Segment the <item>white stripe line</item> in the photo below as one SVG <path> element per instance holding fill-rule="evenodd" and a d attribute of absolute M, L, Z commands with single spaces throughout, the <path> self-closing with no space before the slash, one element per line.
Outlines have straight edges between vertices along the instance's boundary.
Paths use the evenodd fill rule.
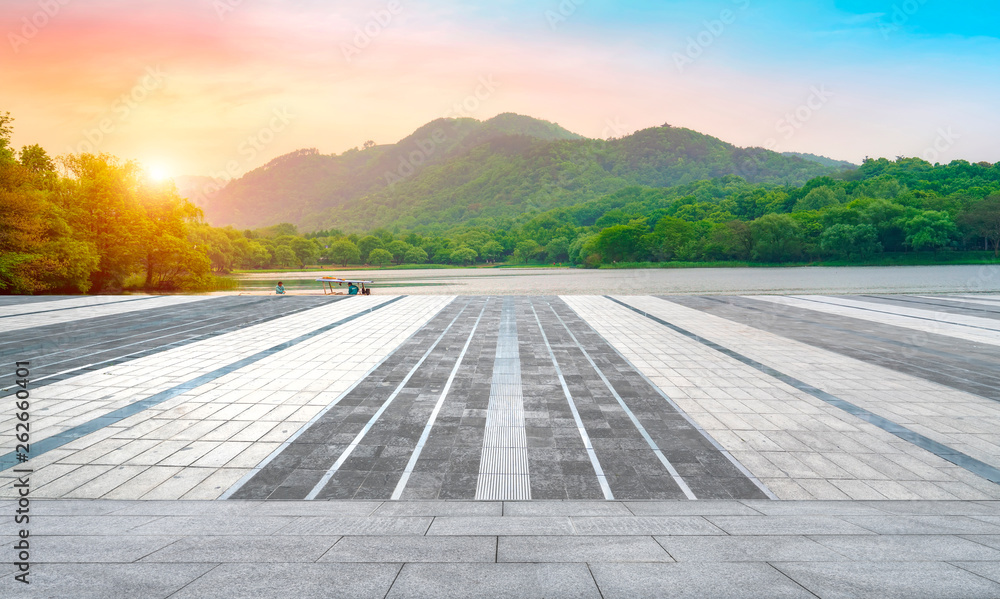
<path fill-rule="evenodd" d="M 615 389 L 607 378 L 553 307 L 549 304 L 551 310 L 597 373 L 633 423 L 654 453 L 689 500 L 696 500 L 697 498 L 690 488 L 655 443 L 646 430 Z"/>
<path fill-rule="evenodd" d="M 480 465 L 475 495 L 476 500 L 531 500 L 523 395 L 516 317 L 513 298 L 509 296 L 504 299 L 496 350 Z"/>
<path fill-rule="evenodd" d="M 374 425 L 391 403 L 402 390 L 422 364 L 443 338 L 469 305 L 471 299 L 462 309 L 408 373 L 378 410 L 369 420 L 351 443 L 305 498 L 305 500 L 313 500 L 332 478 Z"/>
<path fill-rule="evenodd" d="M 217 499 L 222 500 L 228 499 L 247 483 L 254 476 L 262 470 L 300 436 L 327 413 L 369 376 L 408 342 L 428 323 L 452 302 L 446 302 L 436 312 L 428 317 L 423 326 L 422 325 L 367 371 L 311 419 L 305 423 L 285 441 L 255 467 L 242 477 L 231 487 Z"/>
<path fill-rule="evenodd" d="M 413 471 L 447 395 L 469 347 L 490 299 L 487 299 L 452 370 L 431 414 L 429 419 L 405 468 L 402 476 L 398 482 L 391 497 L 392 500 L 399 500 L 410 476 Z"/>
<path fill-rule="evenodd" d="M 535 318 L 555 369 L 563 391 L 568 403 L 585 447 L 606 500 L 613 500 L 614 498 L 604 473 L 582 421 L 557 361 L 534 306 L 530 305 Z"/>

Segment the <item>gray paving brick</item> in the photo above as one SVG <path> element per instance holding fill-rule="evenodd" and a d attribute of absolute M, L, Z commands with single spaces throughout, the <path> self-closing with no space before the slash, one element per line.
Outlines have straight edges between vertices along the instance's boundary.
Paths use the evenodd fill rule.
<path fill-rule="evenodd" d="M 159 517 L 152 521 L 132 529 L 135 534 L 158 535 L 255 535 L 272 534 L 293 521 L 293 517 L 220 516 L 169 516 Z"/>
<path fill-rule="evenodd" d="M 885 561 L 946 561 L 961 560 L 1000 561 L 1000 551 L 954 535 L 863 535 L 861 536 L 811 536 L 813 540 L 856 561 L 880 562 Z"/>
<path fill-rule="evenodd" d="M 327 564 L 223 564 L 174 595 L 170 599 L 228 599 L 234 597 L 252 597 L 256 599 L 321 599 L 371 597 L 383 597 L 390 587 L 400 568 L 398 564 Z"/>
<path fill-rule="evenodd" d="M 299 537 L 230 535 L 228 536 L 193 536 L 182 539 L 158 551 L 151 552 L 143 558 L 141 562 L 186 562 L 190 563 L 233 562 L 314 562 L 339 540 L 339 536 L 303 536 Z"/>
<path fill-rule="evenodd" d="M 848 561 L 848 558 L 804 536 L 729 536 L 703 537 L 659 536 L 655 538 L 674 559 L 679 562 L 756 562 L 789 560 L 802 561 Z"/>
<path fill-rule="evenodd" d="M 672 564 L 592 564 L 591 569 L 604 599 L 659 599 L 663 597 L 701 599 L 708 597 L 722 599 L 731 598 L 735 599 L 758 598 L 767 599 L 790 598 L 816 598 L 808 592 L 768 565 L 759 563 L 747 564 L 706 564 L 676 563 Z"/>
<path fill-rule="evenodd" d="M 867 515 L 878 516 L 885 514 L 877 505 L 871 505 L 871 502 L 810 500 L 804 501 L 753 501 L 743 500 L 742 503 L 762 514 L 775 516 L 796 515 L 804 516 L 811 515 L 829 516 L 852 515 Z"/>
<path fill-rule="evenodd" d="M 735 535 L 772 535 L 873 534 L 868 530 L 846 521 L 840 517 L 808 516 L 706 516 L 707 520 L 728 534 Z"/>
<path fill-rule="evenodd" d="M 630 512 L 636 515 L 649 516 L 713 515 L 758 515 L 762 512 L 755 507 L 760 503 L 773 503 L 769 501 L 754 502 L 749 506 L 736 501 L 705 500 L 697 501 L 671 501 L 667 502 L 647 501 L 629 501 L 623 502 Z"/>
<path fill-rule="evenodd" d="M 577 534 L 586 535 L 717 535 L 725 533 L 705 519 L 697 516 L 634 516 L 630 517 L 585 517 L 573 518 L 573 525 Z"/>
<path fill-rule="evenodd" d="M 634 536 L 590 536 L 568 537 L 524 536 L 500 537 L 497 552 L 497 562 L 506 562 L 556 563 L 565 562 L 668 562 L 673 561 L 667 553 L 652 537 Z"/>
<path fill-rule="evenodd" d="M 403 535 L 424 535 L 433 519 L 429 517 L 370 517 L 366 518 L 354 517 L 301 517 L 275 533 L 281 535 Z"/>
<path fill-rule="evenodd" d="M 600 599 L 600 595 L 586 564 L 505 564 L 405 564 L 387 598 L 419 598 L 440 599 L 459 598 L 510 599 L 533 598 L 573 598 Z"/>
<path fill-rule="evenodd" d="M 31 561 L 38 563 L 123 563 L 134 562 L 147 555 L 176 542 L 180 537 L 174 536 L 41 536 L 31 539 Z M 184 560 L 192 563 L 197 560 Z"/>
<path fill-rule="evenodd" d="M 385 503 L 375 511 L 373 515 L 382 517 L 397 516 L 501 516 L 505 510 L 502 502 L 479 501 L 394 501 Z"/>
<path fill-rule="evenodd" d="M 216 564 L 38 564 L 32 568 L 30 594 L 26 593 L 19 597 L 71 597 L 78 599 L 164 599 L 213 568 Z M 4 593 L 12 590 L 14 582 L 5 579 L 2 589 Z M 12 598 L 19 595 L 5 595 Z"/>
<path fill-rule="evenodd" d="M 1000 526 L 982 521 L 972 517 L 960 516 L 843 516 L 844 520 L 882 535 L 897 534 L 1000 534 Z"/>
<path fill-rule="evenodd" d="M 804 563 L 774 562 L 772 565 L 790 578 L 824 599 L 853 599 L 859 597 L 876 597 L 890 599 L 994 599 L 1000 595 L 1000 584 L 991 581 L 948 564 L 940 563 L 904 563 L 896 562 L 868 563 Z"/>
<path fill-rule="evenodd" d="M 565 517 L 443 517 L 435 518 L 428 531 L 427 535 L 457 535 L 461 536 L 474 535 L 498 536 L 503 535 L 566 535 L 573 534 L 574 530 L 569 518 Z"/>
<path fill-rule="evenodd" d="M 496 562 L 496 538 L 487 536 L 458 537 L 454 536 L 406 536 L 386 537 L 364 536 L 348 536 L 343 538 L 318 560 L 322 562 L 437 562 L 441 563 L 486 562 Z"/>
<path fill-rule="evenodd" d="M 920 515 L 988 515 L 1000 516 L 1000 502 L 943 501 L 876 501 L 862 502 L 862 505 L 869 505 L 882 511 L 897 514 Z"/>
<path fill-rule="evenodd" d="M 503 516 L 626 516 L 632 514 L 625 504 L 619 502 L 597 501 L 565 501 L 543 502 L 520 502 L 508 501 L 503 504 Z"/>
<path fill-rule="evenodd" d="M 962 562 L 956 561 L 951 563 L 956 566 L 996 582 L 1000 583 L 1000 562 L 995 561 L 987 562 L 981 562 L 977 561 L 969 562 Z"/>

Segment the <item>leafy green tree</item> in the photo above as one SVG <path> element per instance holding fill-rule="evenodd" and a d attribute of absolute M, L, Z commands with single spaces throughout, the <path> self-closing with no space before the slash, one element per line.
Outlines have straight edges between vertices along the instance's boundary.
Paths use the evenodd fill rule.
<path fill-rule="evenodd" d="M 549 241 L 549 243 L 545 246 L 546 258 L 548 262 L 556 263 L 560 263 L 568 260 L 569 244 L 569 240 L 565 237 L 556 237 Z"/>
<path fill-rule="evenodd" d="M 644 252 L 641 243 L 641 239 L 647 232 L 644 218 L 639 221 L 634 221 L 628 225 L 615 225 L 602 230 L 597 236 L 595 241 L 596 249 L 600 254 L 604 263 L 621 262 L 632 262 L 640 260 Z"/>
<path fill-rule="evenodd" d="M 878 239 L 878 234 L 874 226 L 867 224 L 858 225 L 836 224 L 824 231 L 821 237 L 820 245 L 824 252 L 842 258 L 865 260 L 882 251 L 882 246 Z"/>
<path fill-rule="evenodd" d="M 495 240 L 490 240 L 484 244 L 480 255 L 486 260 L 490 262 L 494 262 L 500 259 L 504 253 L 504 246 Z"/>
<path fill-rule="evenodd" d="M 754 241 L 753 249 L 751 255 L 752 259 L 765 262 L 782 262 L 801 258 L 803 246 L 799 224 L 787 214 L 768 214 L 750 223 L 750 228 Z"/>
<path fill-rule="evenodd" d="M 294 268 L 300 264 L 298 257 L 292 249 L 286 245 L 280 245 L 275 248 L 274 255 L 274 264 L 281 268 Z"/>
<path fill-rule="evenodd" d="M 465 265 L 469 265 L 475 262 L 478 256 L 478 252 L 467 246 L 463 246 L 451 251 L 450 256 L 452 262 Z"/>
<path fill-rule="evenodd" d="M 374 248 L 369 255 L 369 262 L 377 265 L 381 268 L 386 264 L 392 261 L 393 257 L 389 251 L 382 248 Z"/>
<path fill-rule="evenodd" d="M 534 239 L 527 239 L 516 244 L 515 250 L 518 254 L 521 261 L 525 261 L 537 259 L 542 252 L 544 252 L 544 248 L 538 244 Z"/>
<path fill-rule="evenodd" d="M 327 256 L 332 262 L 346 266 L 350 263 L 359 263 L 361 260 L 359 248 L 348 239 L 341 239 L 333 242 L 327 252 Z"/>
<path fill-rule="evenodd" d="M 384 249 L 383 243 L 381 239 L 373 235 L 369 235 L 360 239 L 357 243 L 361 259 L 365 263 L 370 263 L 370 253 L 375 249 Z"/>
<path fill-rule="evenodd" d="M 1000 194 L 993 194 L 974 204 L 971 208 L 960 215 L 959 220 L 961 224 L 975 235 L 984 238 L 987 244 L 993 243 L 995 258 L 1000 252 Z"/>
<path fill-rule="evenodd" d="M 820 210 L 829 206 L 837 205 L 840 203 L 834 190 L 829 187 L 817 187 L 808 192 L 803 198 L 797 201 L 793 210 L 797 212 L 801 211 Z"/>
<path fill-rule="evenodd" d="M 409 244 L 400 240 L 394 240 L 385 248 L 393 255 L 393 259 L 397 264 L 401 264 L 404 262 L 407 251 L 413 247 Z"/>
<path fill-rule="evenodd" d="M 659 260 L 674 260 L 685 245 L 692 241 L 695 235 L 695 228 L 691 223 L 676 217 L 664 216 L 658 220 L 652 233 L 646 239 L 646 244 L 653 257 Z"/>
<path fill-rule="evenodd" d="M 419 247 L 412 246 L 405 252 L 404 261 L 410 264 L 424 264 L 428 259 L 428 253 Z"/>
<path fill-rule="evenodd" d="M 906 221 L 904 228 L 906 235 L 906 244 L 915 251 L 930 250 L 936 250 L 949 244 L 951 240 L 957 233 L 957 227 L 950 217 L 946 212 L 932 211 L 923 211 L 922 213 Z"/>
<path fill-rule="evenodd" d="M 296 237 L 288 244 L 297 257 L 299 262 L 300 267 L 304 267 L 308 264 L 314 264 L 318 259 L 321 250 L 314 240 Z"/>

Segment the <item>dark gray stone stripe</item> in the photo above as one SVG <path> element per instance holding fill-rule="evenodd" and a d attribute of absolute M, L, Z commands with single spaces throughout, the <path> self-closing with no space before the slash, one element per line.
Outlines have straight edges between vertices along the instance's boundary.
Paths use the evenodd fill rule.
<path fill-rule="evenodd" d="M 1000 470 L 959 451 L 942 444 L 896 423 L 828 393 L 725 347 L 614 298 L 609 296 L 604 297 L 628 309 L 753 368 L 775 378 L 828 404 L 847 412 L 896 436 L 992 482 L 1000 484 Z"/>
<path fill-rule="evenodd" d="M 95 431 L 120 421 L 131 416 L 219 378 L 274 354 L 297 345 L 335 328 L 401 300 L 407 296 L 399 296 L 376 306 L 317 329 L 286 342 L 281 343 L 213 371 L 144 399 L 140 400 L 57 434 L 31 444 L 30 457 L 33 458 L 71 442 Z M 0 471 L 6 470 L 18 464 L 15 451 L 0 457 Z"/>
<path fill-rule="evenodd" d="M 909 318 L 928 321 L 938 324 L 944 324 L 988 331 L 993 332 L 998 332 L 998 329 L 966 324 L 951 322 L 945 322 L 937 319 L 904 314 L 885 310 L 879 310 L 872 308 L 866 308 L 855 306 L 847 306 L 833 302 L 827 302 L 820 300 L 808 298 L 800 296 L 792 296 L 794 299 L 833 306 L 850 310 L 851 309 L 880 313 L 905 318 Z"/>
<path fill-rule="evenodd" d="M 119 305 L 125 303 L 153 299 L 164 296 L 151 296 L 147 297 L 143 297 L 100 304 L 60 308 L 24 313 L 8 315 L 0 315 L 0 318 L 13 318 L 51 312 L 92 308 L 107 306 Z M 88 316 L 80 319 L 92 318 Z"/>
<path fill-rule="evenodd" d="M 869 301 L 890 306 L 899 306 L 903 304 L 913 304 L 927 310 L 933 310 L 939 312 L 987 319 L 1000 320 L 1000 308 L 994 308 L 990 306 L 968 304 L 942 298 L 927 299 L 903 296 L 868 295 L 847 297 L 837 296 L 843 299 L 853 299 L 857 297 L 862 297 Z"/>

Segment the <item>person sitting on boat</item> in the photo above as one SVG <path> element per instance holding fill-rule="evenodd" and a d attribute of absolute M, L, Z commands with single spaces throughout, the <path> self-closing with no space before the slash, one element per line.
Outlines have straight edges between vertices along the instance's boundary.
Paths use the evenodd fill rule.
<path fill-rule="evenodd" d="M 353 282 L 352 281 L 349 285 L 348 290 L 348 294 L 351 295 L 357 295 L 359 291 L 359 289 L 357 285 Z"/>
<path fill-rule="evenodd" d="M 281 281 L 279 281 L 275 289 L 275 293 L 281 295 L 285 294 L 285 290 Z"/>

